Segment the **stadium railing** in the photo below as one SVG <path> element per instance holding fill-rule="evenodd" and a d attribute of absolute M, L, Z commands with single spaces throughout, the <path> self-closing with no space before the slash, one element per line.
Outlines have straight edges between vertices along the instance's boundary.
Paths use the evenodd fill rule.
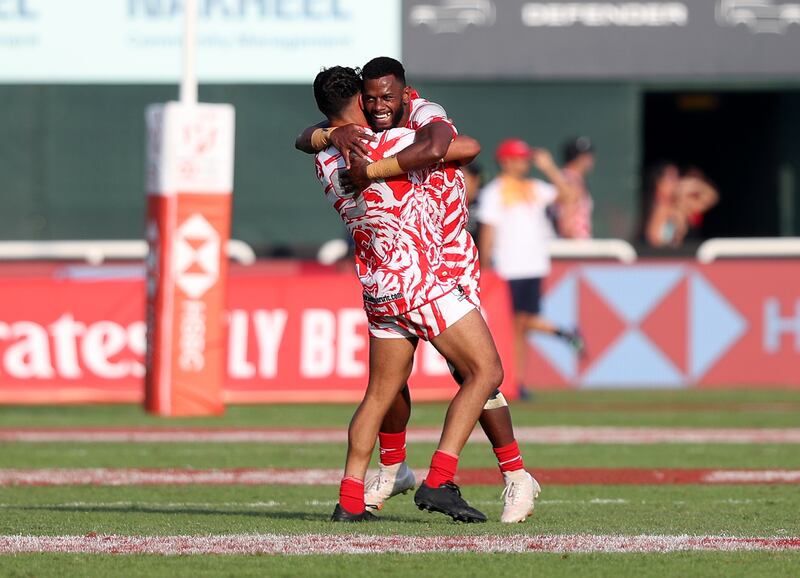
<path fill-rule="evenodd" d="M 625 240 L 617 239 L 552 239 L 550 243 L 550 254 L 552 258 L 559 259 L 615 259 L 626 264 L 634 263 L 638 257 L 637 253 L 633 246 Z"/>
<path fill-rule="evenodd" d="M 71 241 L 59 240 L 57 241 L 0 241 L 0 260 L 82 260 L 92 264 L 100 264 L 107 260 L 142 260 L 147 256 L 148 246 L 146 240 L 79 240 Z M 241 240 L 232 239 L 227 242 L 227 253 L 230 259 L 244 265 L 250 265 L 256 262 L 256 254 L 249 245 Z"/>
<path fill-rule="evenodd" d="M 721 258 L 762 257 L 766 258 L 775 257 L 800 257 L 800 237 L 779 237 L 775 238 L 713 238 L 702 243 L 698 248 L 696 255 L 697 260 L 705 265 Z"/>

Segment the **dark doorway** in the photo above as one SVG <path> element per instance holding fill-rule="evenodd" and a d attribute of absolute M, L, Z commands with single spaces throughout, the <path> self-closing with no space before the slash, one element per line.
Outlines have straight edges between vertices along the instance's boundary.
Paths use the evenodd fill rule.
<path fill-rule="evenodd" d="M 780 234 L 779 208 L 786 183 L 780 172 L 786 170 L 781 158 L 785 152 L 783 131 L 781 127 L 785 98 L 778 92 L 662 92 L 646 93 L 644 101 L 644 122 L 643 173 L 660 161 L 672 161 L 684 170 L 694 167 L 703 172 L 716 186 L 720 194 L 720 203 L 705 215 L 699 233 L 700 238 L 755 236 L 775 236 Z"/>

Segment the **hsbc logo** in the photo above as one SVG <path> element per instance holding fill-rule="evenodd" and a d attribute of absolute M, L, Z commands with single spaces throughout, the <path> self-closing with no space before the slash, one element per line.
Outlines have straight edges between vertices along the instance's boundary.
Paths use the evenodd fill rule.
<path fill-rule="evenodd" d="M 179 351 L 178 364 L 181 369 L 188 372 L 201 372 L 205 366 L 206 335 L 207 329 L 207 303 L 200 299 L 218 282 L 221 244 L 219 233 L 201 213 L 195 213 L 190 216 L 177 228 L 174 246 L 174 253 L 176 272 L 176 285 L 188 298 L 180 302 L 178 316 L 179 330 L 178 347 Z"/>
<path fill-rule="evenodd" d="M 190 216 L 178 227 L 174 244 L 176 283 L 182 292 L 192 299 L 199 299 L 216 283 L 219 277 L 220 248 L 221 244 L 219 235 L 213 226 L 199 212 Z"/>
<path fill-rule="evenodd" d="M 567 345 L 549 336 L 537 335 L 530 338 L 530 344 L 562 378 L 584 388 L 625 387 L 675 387 L 695 383 L 710 371 L 742 338 L 749 329 L 747 320 L 706 277 L 693 267 L 669 266 L 589 266 L 575 268 L 558 281 L 544 298 L 543 316 L 559 325 L 580 327 L 587 341 L 588 358 L 579 361 Z"/>

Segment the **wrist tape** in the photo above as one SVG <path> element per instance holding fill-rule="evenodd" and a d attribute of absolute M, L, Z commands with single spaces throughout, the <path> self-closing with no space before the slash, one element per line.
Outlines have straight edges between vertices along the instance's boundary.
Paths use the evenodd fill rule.
<path fill-rule="evenodd" d="M 402 175 L 406 172 L 401 167 L 395 156 L 383 159 L 382 159 L 368 165 L 366 169 L 366 176 L 372 180 Z"/>
<path fill-rule="evenodd" d="M 318 128 L 314 130 L 311 136 L 311 145 L 313 149 L 320 151 L 326 148 L 330 143 L 330 134 L 338 127 L 332 127 L 330 128 Z"/>

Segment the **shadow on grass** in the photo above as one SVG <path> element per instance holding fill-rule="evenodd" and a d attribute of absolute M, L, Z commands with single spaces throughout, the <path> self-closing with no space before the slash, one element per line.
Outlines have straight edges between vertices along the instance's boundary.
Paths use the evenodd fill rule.
<path fill-rule="evenodd" d="M 40 505 L 18 506 L 13 509 L 20 510 L 82 513 L 149 514 L 171 514 L 229 516 L 238 516 L 279 519 L 289 519 L 309 521 L 319 521 L 328 520 L 330 516 L 325 514 L 309 512 L 277 511 L 273 512 L 223 509 L 182 507 L 168 508 L 155 505 L 151 506 L 130 504 L 132 505 Z"/>
<path fill-rule="evenodd" d="M 156 505 L 79 505 L 20 505 L 10 509 L 25 511 L 41 511 L 81 513 L 148 514 L 169 514 L 228 516 L 240 516 L 266 519 L 312 521 L 317 522 L 322 521 L 326 522 L 330 520 L 330 514 L 309 512 L 281 511 L 258 511 L 219 509 L 201 507 L 195 508 L 185 506 L 173 508 L 167 508 Z M 381 516 L 381 520 L 388 522 L 409 522 L 410 520 L 394 516 Z"/>

